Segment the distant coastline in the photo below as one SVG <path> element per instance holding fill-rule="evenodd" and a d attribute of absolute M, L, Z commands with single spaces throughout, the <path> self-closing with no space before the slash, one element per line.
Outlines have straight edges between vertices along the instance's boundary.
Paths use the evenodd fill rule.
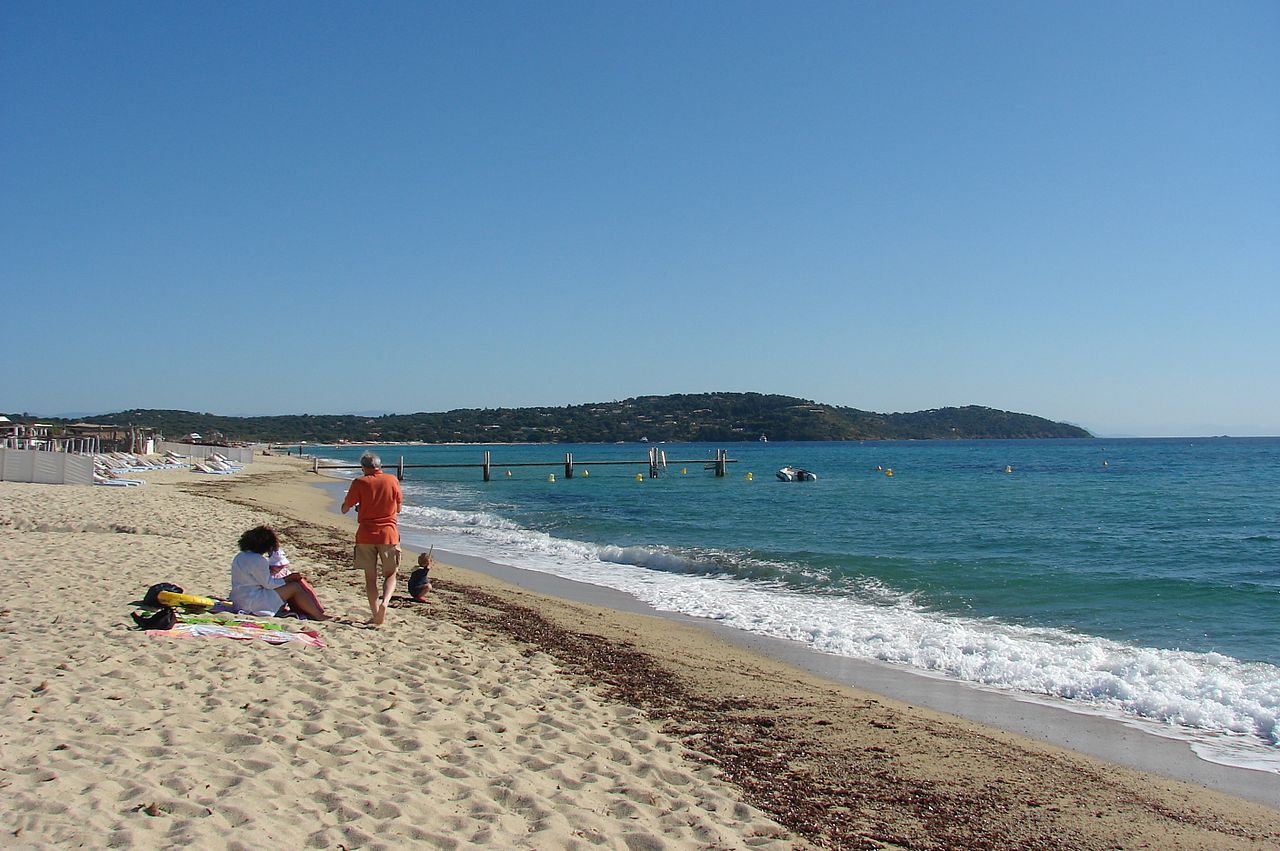
<path fill-rule="evenodd" d="M 557 407 L 474 409 L 375 416 L 302 414 L 273 416 L 236 417 L 171 410 L 135 409 L 83 418 L 83 422 L 151 429 L 171 438 L 193 433 L 226 441 L 276 443 L 500 444 L 611 443 L 643 442 L 654 443 L 964 439 L 1031 439 L 1092 438 L 1091 432 L 1078 426 L 1033 415 L 979 406 L 950 407 L 905 413 L 880 413 L 825 404 L 795 397 L 752 393 L 711 393 L 637 397 L 625 400 Z"/>

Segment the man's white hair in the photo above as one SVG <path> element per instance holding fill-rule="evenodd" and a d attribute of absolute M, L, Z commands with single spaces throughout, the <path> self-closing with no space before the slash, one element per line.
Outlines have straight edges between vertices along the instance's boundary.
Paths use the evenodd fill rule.
<path fill-rule="evenodd" d="M 360 459 L 361 467 L 368 469 L 381 469 L 382 465 L 379 456 L 371 452 L 365 452 Z"/>

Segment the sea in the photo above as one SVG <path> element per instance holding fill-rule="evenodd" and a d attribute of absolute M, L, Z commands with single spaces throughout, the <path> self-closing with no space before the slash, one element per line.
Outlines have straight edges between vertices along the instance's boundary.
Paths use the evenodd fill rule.
<path fill-rule="evenodd" d="M 551 445 L 415 445 L 374 447 L 386 465 L 464 465 L 406 469 L 401 531 L 406 546 L 457 553 L 621 591 L 653 607 L 834 654 L 1117 717 L 1187 741 L 1206 759 L 1280 774 L 1280 437 L 1173 439 L 791 442 Z M 355 463 L 365 446 L 307 446 L 304 451 L 332 463 Z M 775 473 L 786 465 L 814 471 L 817 481 L 783 482 Z M 728 450 L 726 476 L 716 477 L 712 460 L 717 449 Z M 492 456 L 492 481 L 482 481 L 483 452 Z M 649 451 L 664 465 L 650 478 Z M 573 454 L 573 477 L 565 477 L 566 452 Z"/>

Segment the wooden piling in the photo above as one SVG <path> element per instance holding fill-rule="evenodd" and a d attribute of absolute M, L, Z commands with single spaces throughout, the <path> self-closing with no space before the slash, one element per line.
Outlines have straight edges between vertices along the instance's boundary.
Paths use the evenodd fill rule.
<path fill-rule="evenodd" d="M 489 450 L 485 450 L 483 454 L 483 481 L 487 482 L 491 481 L 491 453 Z"/>
<path fill-rule="evenodd" d="M 567 480 L 573 478 L 573 466 L 572 453 L 565 453 L 564 476 Z"/>
<path fill-rule="evenodd" d="M 399 481 L 404 481 L 404 472 L 405 466 L 404 459 L 403 455 L 401 455 L 398 462 L 397 469 L 397 477 Z"/>

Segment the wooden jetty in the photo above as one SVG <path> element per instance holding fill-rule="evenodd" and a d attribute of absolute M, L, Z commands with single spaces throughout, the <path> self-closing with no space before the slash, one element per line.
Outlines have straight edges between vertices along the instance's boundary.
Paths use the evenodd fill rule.
<path fill-rule="evenodd" d="M 507 468 L 524 467 L 563 467 L 565 478 L 574 478 L 575 466 L 649 466 L 649 478 L 658 478 L 661 470 L 670 465 L 702 465 L 707 469 L 713 469 L 716 477 L 725 477 L 727 464 L 738 463 L 728 457 L 727 450 L 717 449 L 713 458 L 668 461 L 664 450 L 654 447 L 649 449 L 648 460 L 621 460 L 577 461 L 572 453 L 566 452 L 563 461 L 519 461 L 494 464 L 490 450 L 484 450 L 481 463 L 452 463 L 406 464 L 402 455 L 394 467 L 398 479 L 403 481 L 407 469 L 442 469 L 481 468 L 484 482 L 490 481 L 493 467 Z M 360 464 L 321 464 L 318 458 L 313 458 L 313 472 L 332 469 L 360 469 Z"/>

